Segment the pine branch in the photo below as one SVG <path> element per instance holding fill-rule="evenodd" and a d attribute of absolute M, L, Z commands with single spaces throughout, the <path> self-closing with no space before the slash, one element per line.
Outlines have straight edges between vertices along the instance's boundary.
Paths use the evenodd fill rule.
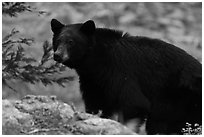
<path fill-rule="evenodd" d="M 64 83 L 73 80 L 73 76 L 59 78 L 57 79 L 48 77 L 49 75 L 53 75 L 55 73 L 60 73 L 65 70 L 65 66 L 62 65 L 58 63 L 55 63 L 51 64 L 50 62 L 53 58 L 52 46 L 51 45 L 48 41 L 45 41 L 43 45 L 43 55 L 39 63 L 36 59 L 35 59 L 26 55 L 24 48 L 24 46 L 31 46 L 33 41 L 33 40 L 25 38 L 20 38 L 16 40 L 13 40 L 13 36 L 17 35 L 19 32 L 14 29 L 13 29 L 10 34 L 3 38 L 2 55 L 2 74 L 3 72 L 2 78 L 5 82 L 4 84 L 10 88 L 11 89 L 13 88 L 7 84 L 6 81 L 9 80 L 15 79 L 19 79 L 26 82 L 34 84 L 38 82 L 41 82 L 46 86 L 50 84 L 56 83 L 59 85 L 64 87 Z"/>
<path fill-rule="evenodd" d="M 17 17 L 17 15 L 23 12 L 27 12 L 25 11 L 32 12 L 37 12 L 39 16 L 40 15 L 47 13 L 48 12 L 42 11 L 37 11 L 36 8 L 32 8 L 31 6 L 24 2 L 3 2 L 2 5 L 2 14 L 5 15 L 9 15 L 11 17 Z"/>
<path fill-rule="evenodd" d="M 61 86 L 65 86 L 63 84 L 68 81 L 73 80 L 73 77 L 67 77 L 57 78 L 59 79 L 49 77 L 49 75 L 53 75 L 55 73 L 61 73 L 64 69 L 65 71 L 65 66 L 62 65 L 58 63 L 51 64 L 52 56 L 53 58 L 52 48 L 51 44 L 47 41 L 44 42 L 43 47 L 43 55 L 40 61 L 40 62 L 26 54 L 25 50 L 24 49 L 25 46 L 32 46 L 34 39 L 30 38 L 26 38 L 22 37 L 16 38 L 19 33 L 15 28 L 11 30 L 10 34 L 9 34 L 3 38 L 2 43 L 2 75 L 3 85 L 4 85 L 15 91 L 8 83 L 7 81 L 15 79 L 34 84 L 38 82 L 42 82 L 46 87 L 49 84 L 57 83 Z M 8 15 L 11 17 L 17 17 L 17 15 L 21 13 L 26 11 L 33 12 L 38 12 L 38 14 L 42 14 L 47 12 L 42 11 L 38 11 L 34 8 L 33 8 L 26 3 L 22 2 L 3 2 L 2 5 L 2 12 L 4 15 Z M 15 35 L 15 40 L 14 38 Z"/>

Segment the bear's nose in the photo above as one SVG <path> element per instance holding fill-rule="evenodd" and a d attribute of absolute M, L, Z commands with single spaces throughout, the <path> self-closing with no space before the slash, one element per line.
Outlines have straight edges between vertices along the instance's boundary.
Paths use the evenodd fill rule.
<path fill-rule="evenodd" d="M 56 54 L 54 54 L 54 60 L 60 63 L 62 62 L 62 57 L 60 55 Z"/>

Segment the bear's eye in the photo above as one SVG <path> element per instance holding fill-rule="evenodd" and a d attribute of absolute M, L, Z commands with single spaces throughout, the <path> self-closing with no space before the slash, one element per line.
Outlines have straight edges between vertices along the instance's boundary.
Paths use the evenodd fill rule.
<path fill-rule="evenodd" d="M 74 41 L 72 40 L 67 41 L 69 42 L 69 45 L 73 45 L 74 43 Z"/>

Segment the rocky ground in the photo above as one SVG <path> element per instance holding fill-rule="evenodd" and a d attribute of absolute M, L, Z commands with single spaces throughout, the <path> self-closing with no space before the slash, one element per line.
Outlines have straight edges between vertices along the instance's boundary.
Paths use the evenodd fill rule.
<path fill-rule="evenodd" d="M 2 104 L 3 108 L 2 117 L 2 131 L 3 135 L 51 135 L 63 135 L 67 134 L 82 135 L 121 135 L 119 134 L 128 135 L 136 134 L 126 127 L 115 121 L 108 119 L 104 119 L 97 117 L 99 116 L 76 111 L 74 107 L 62 102 L 58 101 L 56 97 L 50 96 L 51 97 L 45 96 L 35 96 L 26 96 L 20 100 L 13 101 L 11 100 L 3 100 Z"/>

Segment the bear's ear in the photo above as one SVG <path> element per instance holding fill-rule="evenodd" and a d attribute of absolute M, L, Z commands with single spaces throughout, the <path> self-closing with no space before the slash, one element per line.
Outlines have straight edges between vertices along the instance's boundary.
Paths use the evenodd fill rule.
<path fill-rule="evenodd" d="M 61 30 L 65 25 L 61 23 L 57 20 L 56 19 L 52 19 L 51 22 L 51 28 L 53 32 L 54 34 L 55 32 L 55 34 L 60 32 Z"/>
<path fill-rule="evenodd" d="M 95 30 L 95 25 L 94 21 L 90 20 L 87 21 L 81 26 L 80 31 L 88 35 L 93 35 L 93 34 Z"/>

